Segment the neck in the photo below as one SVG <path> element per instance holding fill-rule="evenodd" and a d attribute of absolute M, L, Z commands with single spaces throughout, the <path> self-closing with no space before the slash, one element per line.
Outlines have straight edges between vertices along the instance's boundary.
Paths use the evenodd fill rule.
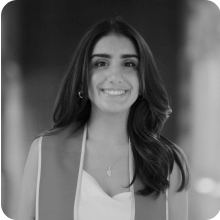
<path fill-rule="evenodd" d="M 108 145 L 115 146 L 124 145 L 128 143 L 127 126 L 127 122 L 128 112 L 117 113 L 113 113 L 109 114 L 101 112 L 93 112 L 92 110 L 91 115 L 88 124 L 88 139 L 94 142 L 103 143 L 108 143 Z"/>

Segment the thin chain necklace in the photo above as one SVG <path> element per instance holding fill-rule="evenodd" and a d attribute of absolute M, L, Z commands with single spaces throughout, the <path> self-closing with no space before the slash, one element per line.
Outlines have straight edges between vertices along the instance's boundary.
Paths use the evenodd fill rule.
<path fill-rule="evenodd" d="M 112 176 L 112 167 L 121 159 L 127 154 L 127 150 L 124 155 L 123 155 L 117 160 L 116 160 L 112 166 L 109 166 L 98 151 L 94 145 L 90 139 L 90 141 L 92 144 L 92 146 L 96 151 L 104 163 L 107 165 L 108 169 L 106 172 L 107 176 L 111 178 Z"/>

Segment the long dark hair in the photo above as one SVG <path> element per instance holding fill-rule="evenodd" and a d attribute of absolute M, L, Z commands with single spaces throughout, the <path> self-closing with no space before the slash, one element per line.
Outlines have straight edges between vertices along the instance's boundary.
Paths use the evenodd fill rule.
<path fill-rule="evenodd" d="M 45 135 L 50 135 L 60 131 L 74 124 L 78 125 L 77 129 L 81 128 L 86 124 L 89 119 L 91 111 L 91 102 L 88 97 L 89 75 L 89 64 L 91 57 L 92 50 L 99 39 L 110 34 L 122 35 L 130 39 L 136 47 L 140 59 L 139 72 L 140 95 L 131 107 L 129 112 L 127 124 L 127 132 L 130 139 L 133 153 L 135 170 L 133 179 L 129 186 L 132 185 L 138 176 L 143 184 L 143 188 L 138 191 L 141 195 L 149 195 L 154 192 L 156 197 L 162 192 L 169 187 L 168 175 L 172 172 L 175 161 L 179 167 L 182 175 L 182 179 L 178 191 L 181 191 L 187 187 L 189 182 L 189 170 L 187 161 L 185 155 L 180 148 L 162 136 L 161 131 L 171 111 L 169 104 L 169 99 L 160 77 L 152 54 L 147 44 L 137 31 L 119 17 L 103 20 L 93 25 L 85 34 L 79 44 L 70 63 L 58 94 L 53 114 L 53 128 Z M 82 90 L 83 98 L 81 99 L 77 93 Z"/>

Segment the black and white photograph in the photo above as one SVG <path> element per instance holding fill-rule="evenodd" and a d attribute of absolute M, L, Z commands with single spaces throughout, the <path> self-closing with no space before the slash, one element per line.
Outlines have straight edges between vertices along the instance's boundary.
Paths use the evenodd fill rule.
<path fill-rule="evenodd" d="M 1 19 L 1 162 L 1 206 L 3 213 L 0 219 L 31 220 L 220 220 L 220 48 L 220 10 L 218 1 L 198 0 L 28 0 L 15 0 L 7 3 L 2 10 Z"/>

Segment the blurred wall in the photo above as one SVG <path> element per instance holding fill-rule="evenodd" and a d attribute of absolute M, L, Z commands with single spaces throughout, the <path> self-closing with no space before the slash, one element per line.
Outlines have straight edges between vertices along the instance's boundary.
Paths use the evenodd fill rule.
<path fill-rule="evenodd" d="M 179 105 L 178 130 L 178 141 L 181 147 L 183 147 L 186 153 L 189 157 L 192 173 L 192 181 L 191 188 L 189 192 L 189 220 L 204 220 L 211 219 L 216 216 L 220 209 L 220 159 L 219 161 L 220 152 L 220 85 L 220 9 L 213 3 L 208 1 L 198 0 L 189 0 L 185 6 L 183 15 L 184 23 L 184 35 L 182 42 L 179 64 L 180 81 L 179 82 L 179 95 L 180 101 Z"/>
<path fill-rule="evenodd" d="M 1 17 L 1 50 L 2 54 L 1 58 L 2 86 L 1 94 L 2 102 L 1 110 L 2 116 L 2 128 L 1 133 L 2 137 L 1 142 L 1 199 L 2 208 L 5 213 L 14 213 L 17 204 L 23 170 L 27 154 L 27 144 L 29 144 L 27 140 L 27 133 L 25 130 L 25 112 L 24 89 L 23 81 L 22 58 L 22 25 L 21 18 L 22 16 L 20 4 L 14 2 L 13 4 L 10 4 L 5 7 Z"/>

